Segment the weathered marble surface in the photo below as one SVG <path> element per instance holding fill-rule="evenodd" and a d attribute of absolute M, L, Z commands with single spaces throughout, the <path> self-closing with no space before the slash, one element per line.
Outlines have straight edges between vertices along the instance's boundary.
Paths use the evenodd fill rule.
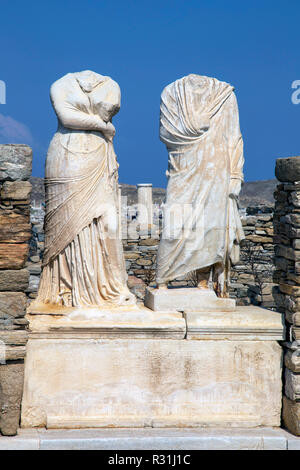
<path fill-rule="evenodd" d="M 120 307 L 113 311 L 106 309 L 86 309 L 66 308 L 56 309 L 56 315 L 49 316 L 49 310 L 45 309 L 44 312 L 29 314 L 26 317 L 30 323 L 31 335 L 32 338 L 58 338 L 76 339 L 79 333 L 81 338 L 91 339 L 110 338 L 157 338 L 182 339 L 186 336 L 186 323 L 181 313 L 175 311 L 171 312 L 163 312 L 155 313 L 147 308 L 137 307 L 135 306 L 131 308 L 127 307 Z"/>
<path fill-rule="evenodd" d="M 167 148 L 169 154 L 167 195 L 164 210 L 164 226 L 158 251 L 156 279 L 160 286 L 176 278 L 197 270 L 200 284 L 214 281 L 214 287 L 219 296 L 226 296 L 229 265 L 239 260 L 239 243 L 244 237 L 238 210 L 237 201 L 243 179 L 243 142 L 240 130 L 237 102 L 231 85 L 209 77 L 191 74 L 168 85 L 162 92 L 160 111 L 160 138 Z"/>
<path fill-rule="evenodd" d="M 22 427 L 42 426 L 71 428 L 78 427 L 177 427 L 214 426 L 237 427 L 280 426 L 282 382 L 282 351 L 274 337 L 274 324 L 263 319 L 260 326 L 258 318 L 255 325 L 260 332 L 263 326 L 272 332 L 261 337 L 253 335 L 253 331 L 243 331 L 242 340 L 237 336 L 219 336 L 219 340 L 203 339 L 185 339 L 185 327 L 179 313 L 152 312 L 149 316 L 144 312 L 144 319 L 133 320 L 129 312 L 122 325 L 121 317 L 103 319 L 89 319 L 62 317 L 56 319 L 45 316 L 34 316 L 28 345 L 25 370 L 25 383 L 22 410 Z M 157 316 L 157 328 L 155 328 L 155 316 Z M 279 339 L 279 324 L 276 325 Z M 163 339 L 163 329 L 167 336 Z"/>
<path fill-rule="evenodd" d="M 111 121 L 120 108 L 120 89 L 117 83 L 110 78 L 88 70 L 68 74 L 56 81 L 51 87 L 50 94 L 53 107 L 58 119 L 58 128 L 50 144 L 47 155 L 45 172 L 46 204 L 45 233 L 45 249 L 43 257 L 43 270 L 35 305 L 45 304 L 60 305 L 68 307 L 134 304 L 136 298 L 129 292 L 126 282 L 126 273 L 122 245 L 119 235 L 117 208 L 118 204 L 118 165 L 113 145 L 115 129 Z"/>
<path fill-rule="evenodd" d="M 210 312 L 213 311 L 220 311 L 225 312 L 235 310 L 235 300 L 227 298 L 218 298 L 212 289 L 186 288 L 158 289 L 154 289 L 148 287 L 146 291 L 145 302 L 145 306 L 155 311 L 184 311 L 189 310 Z"/>
<path fill-rule="evenodd" d="M 152 188 L 152 184 L 144 184 L 137 184 L 138 202 L 138 222 L 142 230 L 148 230 L 148 226 L 152 224 L 153 218 L 153 209 Z"/>
<path fill-rule="evenodd" d="M 284 320 L 282 314 L 268 310 L 253 306 L 247 307 L 237 307 L 235 311 L 229 312 L 195 312 L 186 310 L 184 314 L 187 322 L 187 339 L 210 340 L 227 340 L 268 341 L 280 341 L 284 340 L 285 336 Z"/>
<path fill-rule="evenodd" d="M 17 437 L 0 439 L 0 450 L 118 450 L 171 450 L 293 450 L 300 450 L 300 439 L 293 436 L 288 432 L 280 428 L 276 429 L 263 427 L 264 428 L 246 429 L 235 428 L 231 429 L 194 428 L 190 429 L 150 429 L 73 429 L 45 430 L 44 428 L 28 429 L 19 429 Z"/>

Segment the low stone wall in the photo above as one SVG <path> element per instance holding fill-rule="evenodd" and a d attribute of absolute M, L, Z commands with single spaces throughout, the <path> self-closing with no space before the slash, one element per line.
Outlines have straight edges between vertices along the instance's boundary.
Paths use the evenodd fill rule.
<path fill-rule="evenodd" d="M 273 207 L 262 206 L 256 207 L 248 207 L 245 214 L 242 217 L 242 223 L 245 235 L 245 240 L 241 243 L 240 258 L 239 263 L 232 267 L 231 274 L 230 297 L 237 298 L 237 305 L 248 305 L 252 304 L 270 309 L 275 309 L 276 305 L 274 298 L 274 291 L 275 285 L 273 280 L 274 266 L 273 223 Z"/>
<path fill-rule="evenodd" d="M 38 207 L 32 204 L 31 209 L 30 219 L 32 226 L 32 233 L 30 241 L 29 256 L 27 261 L 26 266 L 30 274 L 28 287 L 26 291 L 29 301 L 35 298 L 37 293 L 39 284 L 42 267 L 42 262 L 44 247 L 44 221 L 45 213 L 44 206 L 42 205 Z"/>
<path fill-rule="evenodd" d="M 287 340 L 284 344 L 285 354 L 284 362 L 285 366 L 283 409 L 283 420 L 286 427 L 296 435 L 300 435 L 300 157 L 278 159 L 276 166 L 276 176 L 282 182 L 277 187 L 275 194 L 276 204 L 275 203 L 274 224 L 275 260 L 276 268 L 274 279 L 279 284 L 275 296 L 277 304 L 277 310 L 285 314 L 286 330 L 286 336 Z"/>
<path fill-rule="evenodd" d="M 27 299 L 25 292 L 28 288 L 29 280 L 29 273 L 25 266 L 29 252 L 29 242 L 31 235 L 30 212 L 30 201 L 31 185 L 29 179 L 31 175 L 32 157 L 31 148 L 25 145 L 0 145 L 0 432 L 5 435 L 15 435 L 19 424 L 20 410 L 20 405 L 23 387 L 24 365 L 27 337 L 27 321 L 24 317 L 26 312 Z"/>
<path fill-rule="evenodd" d="M 274 264 L 273 225 L 273 207 L 260 206 L 258 207 L 249 207 L 242 216 L 242 222 L 246 238 L 241 245 L 241 251 L 240 262 L 231 269 L 230 297 L 237 298 L 237 305 L 248 305 L 253 304 L 271 309 L 275 309 L 276 304 L 273 296 L 274 284 L 273 280 Z M 140 236 L 138 232 L 136 239 L 127 239 L 123 240 L 124 251 L 127 271 L 129 276 L 129 285 L 132 291 L 137 295 L 138 299 L 143 300 L 146 286 L 148 285 L 155 286 L 156 255 L 160 237 L 151 238 L 151 235 L 143 232 Z M 177 279 L 169 284 L 175 286 L 193 286 L 197 284 L 192 275 L 186 278 Z"/>

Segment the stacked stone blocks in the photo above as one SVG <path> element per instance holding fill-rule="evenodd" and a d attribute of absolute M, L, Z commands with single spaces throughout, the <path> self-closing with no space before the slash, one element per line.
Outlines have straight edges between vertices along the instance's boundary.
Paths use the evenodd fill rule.
<path fill-rule="evenodd" d="M 241 243 L 240 252 L 240 261 L 231 269 L 230 286 L 230 296 L 237 299 L 237 305 L 255 305 L 274 310 L 276 306 L 274 298 L 274 292 L 275 284 L 273 279 L 274 267 L 273 221 L 273 207 L 265 206 L 259 206 L 255 207 L 248 207 L 242 217 L 242 222 L 245 238 Z"/>
<path fill-rule="evenodd" d="M 274 195 L 275 199 L 274 227 L 275 235 L 274 239 L 275 247 L 275 258 L 276 270 L 274 274 L 274 281 L 279 284 L 275 296 L 277 304 L 277 310 L 285 314 L 285 318 L 287 334 L 284 345 L 285 353 L 284 364 L 285 364 L 283 410 L 283 423 L 293 434 L 300 435 L 300 157 L 291 157 L 276 160 L 276 176 L 280 182 Z"/>
<path fill-rule="evenodd" d="M 20 412 L 20 405 L 23 387 L 24 363 L 28 333 L 27 332 L 27 321 L 25 317 L 27 301 L 26 292 L 28 287 L 29 273 L 25 267 L 29 251 L 29 242 L 31 235 L 30 212 L 30 200 L 31 186 L 29 179 L 31 175 L 32 159 L 32 149 L 25 145 L 0 145 L 0 430 L 3 435 L 15 435 L 19 424 Z"/>

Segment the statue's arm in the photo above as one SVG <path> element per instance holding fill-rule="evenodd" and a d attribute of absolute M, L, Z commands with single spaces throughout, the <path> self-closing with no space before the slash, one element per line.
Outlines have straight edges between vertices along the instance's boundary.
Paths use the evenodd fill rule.
<path fill-rule="evenodd" d="M 77 100 L 72 101 L 67 99 L 64 85 L 60 80 L 51 85 L 50 94 L 51 101 L 58 118 L 65 128 L 80 130 L 91 130 L 103 132 L 107 131 L 109 125 L 103 121 L 98 115 L 90 114 L 86 113 L 75 104 Z"/>

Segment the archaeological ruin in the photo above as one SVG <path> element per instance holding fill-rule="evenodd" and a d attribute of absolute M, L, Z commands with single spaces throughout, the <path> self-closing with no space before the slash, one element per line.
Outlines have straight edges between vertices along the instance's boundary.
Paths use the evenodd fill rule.
<path fill-rule="evenodd" d="M 165 200 L 153 200 L 152 183 L 137 183 L 135 202 L 130 201 L 119 184 L 113 138 L 116 131 L 111 121 L 121 105 L 119 85 L 108 77 L 85 71 L 64 76 L 51 87 L 52 102 L 60 124 L 48 151 L 45 181 L 46 194 L 38 202 L 31 193 L 32 150 L 28 145 L 14 144 L 0 145 L 0 431 L 3 436 L 15 436 L 19 429 L 150 428 L 285 428 L 297 437 L 300 433 L 300 157 L 281 158 L 276 161 L 277 186 L 273 203 L 239 207 L 238 198 L 243 178 L 243 154 L 236 97 L 231 86 L 216 79 L 190 75 L 171 84 L 162 92 L 160 136 L 169 154 L 168 185 Z M 192 205 L 194 212 L 180 218 L 177 212 L 170 216 L 174 202 Z M 98 112 L 70 111 L 67 100 L 80 101 Z M 225 151 L 219 128 L 228 135 L 229 147 Z M 214 147 L 224 153 L 211 172 L 215 159 Z M 185 239 L 182 228 L 187 221 L 192 224 Z M 194 230 L 194 215 L 202 230 Z M 165 234 L 173 229 L 178 231 L 173 238 Z M 199 154 L 206 156 L 199 164 Z M 230 159 L 227 166 L 219 162 Z"/>

